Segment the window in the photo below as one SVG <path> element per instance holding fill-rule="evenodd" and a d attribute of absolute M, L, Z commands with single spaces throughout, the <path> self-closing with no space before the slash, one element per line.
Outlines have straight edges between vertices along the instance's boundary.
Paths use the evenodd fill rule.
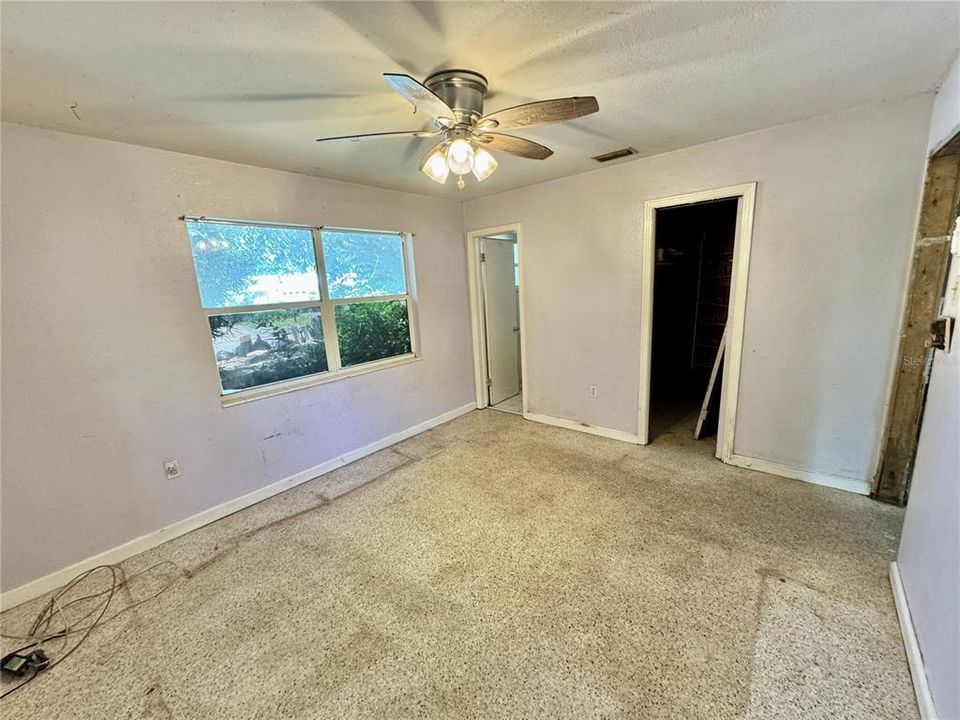
<path fill-rule="evenodd" d="M 397 234 L 363 233 L 338 229 L 321 231 L 321 235 L 329 293 L 334 311 L 341 365 L 347 367 L 411 352 L 408 299 L 404 260 L 403 238 Z"/>
<path fill-rule="evenodd" d="M 411 237 L 402 233 L 248 223 L 185 217 L 203 307 L 207 316 L 223 397 L 284 381 L 297 381 L 296 386 L 353 374 L 415 357 L 415 300 L 411 291 Z M 273 390 L 288 390 L 288 384 Z"/>

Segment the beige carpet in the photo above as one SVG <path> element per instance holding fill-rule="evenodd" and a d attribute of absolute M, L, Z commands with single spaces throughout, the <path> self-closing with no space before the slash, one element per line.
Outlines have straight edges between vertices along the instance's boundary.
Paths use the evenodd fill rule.
<path fill-rule="evenodd" d="M 474 412 L 126 562 L 130 571 L 170 558 L 190 573 L 165 572 L 172 585 L 164 594 L 103 626 L 73 656 L 0 704 L 0 713 L 9 718 L 638 718 L 649 719 L 915 718 L 915 704 L 887 578 L 902 519 L 901 511 L 865 498 L 723 465 L 713 458 L 710 441 L 694 444 L 685 425 L 645 448 L 527 422 L 516 416 L 490 410 Z M 152 593 L 162 579 L 157 572 L 134 581 L 116 607 Z M 4 632 L 24 629 L 39 606 L 35 601 L 3 615 Z"/>

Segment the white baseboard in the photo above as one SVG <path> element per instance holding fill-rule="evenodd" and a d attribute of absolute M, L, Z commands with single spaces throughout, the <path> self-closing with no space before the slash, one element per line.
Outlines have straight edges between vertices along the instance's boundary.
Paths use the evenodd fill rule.
<path fill-rule="evenodd" d="M 590 425 L 556 417 L 533 413 L 523 413 L 523 419 L 563 428 L 600 436 L 634 444 L 639 444 L 639 439 L 636 434 L 623 431 Z"/>
<path fill-rule="evenodd" d="M 854 478 L 804 470 L 790 466 L 764 460 L 734 454 L 728 459 L 730 464 L 779 476 L 868 496 L 871 492 L 871 485 L 868 481 Z"/>
<path fill-rule="evenodd" d="M 897 611 L 902 637 L 919 709 L 922 720 L 936 720 L 937 716 L 932 695 L 929 688 L 922 657 L 903 586 L 897 562 L 891 562 L 889 573 L 895 606 Z"/>
<path fill-rule="evenodd" d="M 203 511 L 155 531 L 151 532 L 99 554 L 0 594 L 0 609 L 5 610 L 42 595 L 65 584 L 80 573 L 102 564 L 114 564 L 213 522 L 317 477 L 472 411 L 476 408 L 475 402 L 471 402 L 411 427 L 354 450 L 254 491 Z"/>

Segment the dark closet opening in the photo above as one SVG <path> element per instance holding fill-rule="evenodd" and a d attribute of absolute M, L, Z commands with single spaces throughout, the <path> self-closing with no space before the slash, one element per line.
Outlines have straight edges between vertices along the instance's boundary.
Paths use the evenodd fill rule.
<path fill-rule="evenodd" d="M 677 207 L 657 209 L 656 214 L 651 384 L 650 440 L 668 433 L 694 431 L 727 321 L 738 203 L 737 197 Z M 715 398 L 702 437 L 715 436 L 719 412 Z M 719 376 L 714 396 L 719 399 Z"/>

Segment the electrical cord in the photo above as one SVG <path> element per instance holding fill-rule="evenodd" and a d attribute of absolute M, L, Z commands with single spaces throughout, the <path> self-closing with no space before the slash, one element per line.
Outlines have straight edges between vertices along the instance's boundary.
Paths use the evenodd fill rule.
<path fill-rule="evenodd" d="M 38 647 L 48 640 L 69 634 L 69 629 L 65 626 L 63 630 L 49 635 L 44 633 L 48 629 L 54 613 L 58 607 L 62 609 L 59 603 L 59 598 L 92 574 L 99 570 L 105 569 L 110 571 L 112 583 L 105 601 L 96 620 L 87 628 L 84 634 L 73 647 L 43 669 L 49 669 L 59 664 L 80 647 L 103 617 L 111 602 L 116 591 L 118 583 L 117 578 L 119 568 L 111 565 L 101 565 L 82 573 L 72 580 L 52 597 L 40 612 L 29 631 L 28 636 L 36 636 L 42 624 L 45 631 L 34 642 L 15 652 L 19 653 L 23 650 Z M 36 678 L 40 671 L 36 667 L 31 675 L 14 687 L 0 694 L 0 699 L 4 698 L 23 687 Z"/>
<path fill-rule="evenodd" d="M 29 683 L 31 681 L 39 674 L 40 670 L 36 668 L 34 668 L 31 674 L 23 681 L 14 687 L 0 694 L 0 699 L 5 698 Z"/>
<path fill-rule="evenodd" d="M 130 576 L 125 580 L 105 590 L 76 598 L 60 606 L 64 609 L 85 601 L 99 597 L 117 590 L 128 584 L 138 577 L 164 565 L 170 565 L 179 572 L 183 573 L 182 569 L 175 563 L 171 561 L 161 561 Z M 0 637 L 5 639 L 28 640 L 33 640 L 41 637 L 45 640 L 54 639 L 62 636 L 63 630 L 46 635 L 38 634 L 39 625 L 48 614 L 50 603 L 54 603 L 71 584 L 67 585 L 50 601 L 35 621 L 31 634 L 21 635 L 15 635 L 0 632 Z M 118 616 L 136 607 L 157 597 L 168 589 L 168 584 L 157 592 L 130 605 L 120 610 L 99 624 L 112 621 Z M 99 569 L 116 567 L 119 573 L 123 574 L 122 569 L 117 566 L 104 565 L 90 570 L 85 575 Z M 81 623 L 95 613 L 96 607 L 77 620 L 77 624 Z M 77 632 L 87 629 L 83 626 L 70 625 L 67 629 L 71 632 Z"/>
<path fill-rule="evenodd" d="M 69 644 L 71 634 L 82 633 L 79 639 L 69 649 L 43 668 L 34 667 L 33 672 L 22 682 L 0 694 L 1 700 L 31 682 L 43 670 L 47 670 L 63 662 L 79 648 L 96 628 L 115 619 L 124 613 L 157 597 L 169 588 L 173 581 L 167 583 L 156 593 L 126 606 L 105 619 L 106 614 L 118 591 L 127 586 L 135 579 L 162 566 L 170 565 L 183 575 L 182 569 L 173 561 L 161 561 L 127 577 L 125 571 L 119 565 L 107 564 L 97 566 L 77 575 L 53 595 L 36 617 L 27 634 L 23 635 L 0 634 L 4 639 L 30 640 L 28 644 L 14 651 L 17 655 L 28 650 L 40 649 L 43 644 L 52 640 L 63 639 L 60 652 Z M 98 571 L 110 571 L 111 586 L 105 590 L 81 596 L 62 603 L 64 596 Z M 65 610 L 76 605 L 99 598 L 105 598 L 75 622 L 71 623 Z M 54 618 L 59 616 L 63 625 L 60 630 L 50 631 Z M 95 614 L 95 619 L 83 626 Z"/>

